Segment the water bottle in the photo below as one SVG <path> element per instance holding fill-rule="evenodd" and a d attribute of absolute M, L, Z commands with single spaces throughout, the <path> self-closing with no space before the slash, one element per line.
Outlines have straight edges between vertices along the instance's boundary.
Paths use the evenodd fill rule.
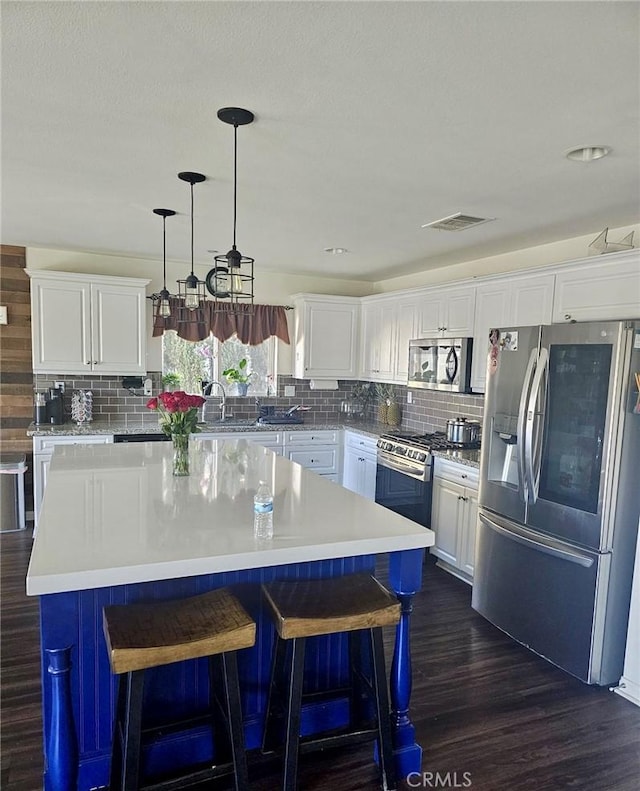
<path fill-rule="evenodd" d="M 261 481 L 254 497 L 254 537 L 261 540 L 273 538 L 273 497 L 269 487 L 265 482 Z"/>

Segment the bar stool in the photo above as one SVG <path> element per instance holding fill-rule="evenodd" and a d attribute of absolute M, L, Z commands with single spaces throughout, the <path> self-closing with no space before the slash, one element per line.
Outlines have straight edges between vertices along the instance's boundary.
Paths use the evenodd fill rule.
<path fill-rule="evenodd" d="M 243 733 L 236 651 L 254 645 L 256 626 L 238 600 L 225 588 L 179 600 L 107 606 L 103 611 L 103 625 L 112 671 L 118 675 L 118 691 L 112 748 L 109 790 L 114 791 L 137 791 L 141 789 L 176 789 L 183 788 L 219 775 L 234 773 L 236 791 L 248 789 L 248 776 Z M 209 656 L 211 718 L 214 725 L 223 716 L 232 759 L 226 763 L 191 770 L 182 777 L 140 785 L 140 761 L 142 742 L 142 707 L 145 669 L 205 656 Z"/>
<path fill-rule="evenodd" d="M 277 633 L 263 742 L 263 753 L 275 749 L 278 742 L 278 728 L 284 718 L 284 791 L 294 791 L 297 787 L 298 754 L 331 747 L 377 740 L 382 789 L 387 791 L 396 787 L 391 735 L 391 724 L 381 627 L 397 624 L 400 618 L 400 603 L 376 579 L 364 573 L 329 579 L 279 581 L 263 584 L 262 590 Z M 347 728 L 338 732 L 302 738 L 300 732 L 302 704 L 307 697 L 303 692 L 305 641 L 307 637 L 348 632 L 351 686 L 349 690 L 350 720 Z M 363 645 L 368 648 L 371 680 L 365 677 L 362 650 Z M 370 713 L 363 710 L 363 698 L 375 706 L 375 722 L 372 726 Z M 327 694 L 344 696 L 345 690 L 335 690 Z"/>

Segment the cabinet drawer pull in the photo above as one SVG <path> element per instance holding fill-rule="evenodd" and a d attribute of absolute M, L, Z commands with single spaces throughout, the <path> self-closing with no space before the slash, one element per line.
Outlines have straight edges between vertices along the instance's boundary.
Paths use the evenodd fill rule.
<path fill-rule="evenodd" d="M 467 474 L 461 474 L 461 478 L 466 479 L 468 477 Z"/>

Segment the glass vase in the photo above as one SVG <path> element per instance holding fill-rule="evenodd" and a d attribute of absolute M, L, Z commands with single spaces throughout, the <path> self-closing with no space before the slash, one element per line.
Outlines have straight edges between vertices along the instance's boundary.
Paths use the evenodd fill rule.
<path fill-rule="evenodd" d="M 175 434 L 172 436 L 173 446 L 173 476 L 187 476 L 190 474 L 189 467 L 189 434 Z"/>

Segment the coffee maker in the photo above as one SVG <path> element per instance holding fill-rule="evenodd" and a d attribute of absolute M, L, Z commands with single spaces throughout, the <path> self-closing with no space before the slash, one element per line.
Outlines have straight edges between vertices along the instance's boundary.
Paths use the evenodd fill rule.
<path fill-rule="evenodd" d="M 64 403 L 62 390 L 55 388 L 49 388 L 48 393 L 48 398 L 46 404 L 47 423 L 58 425 L 64 423 Z"/>

